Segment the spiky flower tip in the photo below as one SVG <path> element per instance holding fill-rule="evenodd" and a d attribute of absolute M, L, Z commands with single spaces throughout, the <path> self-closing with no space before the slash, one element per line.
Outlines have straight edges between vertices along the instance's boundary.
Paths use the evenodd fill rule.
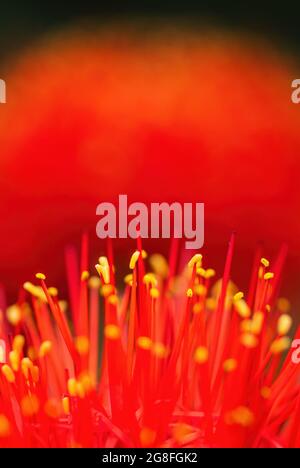
<path fill-rule="evenodd" d="M 87 240 L 84 236 L 81 258 L 81 272 L 77 271 L 74 251 L 68 251 L 67 260 L 70 303 L 59 300 L 58 289 L 48 286 L 45 274 L 37 273 L 35 284 L 27 282 L 18 302 L 7 309 L 1 320 L 0 362 L 0 446 L 5 447 L 280 447 L 300 447 L 300 431 L 298 423 L 300 415 L 300 367 L 292 363 L 288 335 L 291 325 L 287 300 L 278 299 L 278 288 L 285 251 L 281 252 L 271 268 L 267 259 L 256 256 L 249 291 L 246 297 L 229 279 L 233 252 L 234 236 L 230 241 L 223 276 L 216 282 L 214 270 L 204 267 L 202 256 L 196 253 L 182 271 L 178 272 L 178 244 L 172 240 L 169 262 L 161 255 L 153 255 L 148 260 L 140 241 L 129 262 L 130 272 L 126 277 L 122 294 L 117 293 L 111 244 L 107 256 L 100 257 L 93 277 L 87 270 Z M 151 267 L 152 272 L 146 272 L 147 265 Z"/>

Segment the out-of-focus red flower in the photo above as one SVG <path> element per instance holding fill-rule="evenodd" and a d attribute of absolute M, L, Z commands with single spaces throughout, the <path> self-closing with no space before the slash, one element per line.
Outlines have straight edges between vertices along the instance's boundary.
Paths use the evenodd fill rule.
<path fill-rule="evenodd" d="M 7 75 L 7 104 L 1 106 L 0 135 L 1 218 L 0 280 L 15 287 L 35 271 L 42 269 L 48 272 L 53 268 L 53 256 L 61 252 L 66 242 L 76 237 L 86 228 L 95 229 L 96 221 L 95 208 L 100 201 L 114 201 L 119 193 L 127 193 L 132 201 L 205 201 L 206 243 L 215 253 L 217 268 L 224 262 L 218 257 L 232 228 L 238 232 L 237 250 L 241 265 L 258 240 L 266 240 L 271 253 L 286 239 L 290 245 L 291 265 L 295 272 L 299 266 L 300 204 L 298 179 L 300 160 L 300 108 L 291 103 L 291 81 L 296 77 L 293 65 L 266 46 L 236 37 L 165 32 L 144 38 L 126 31 L 112 30 L 108 33 L 90 34 L 76 31 L 48 40 L 24 53 L 10 69 Z"/>

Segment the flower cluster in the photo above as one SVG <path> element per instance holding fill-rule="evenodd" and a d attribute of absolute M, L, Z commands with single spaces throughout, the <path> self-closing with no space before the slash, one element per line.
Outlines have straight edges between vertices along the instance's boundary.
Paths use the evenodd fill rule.
<path fill-rule="evenodd" d="M 300 432 L 298 421 L 300 414 L 300 367 L 292 363 L 289 333 L 292 325 L 288 301 L 279 297 L 278 292 L 285 251 L 281 251 L 273 265 L 257 254 L 254 262 L 248 294 L 239 291 L 230 278 L 230 273 L 234 247 L 234 236 L 230 239 L 223 276 L 216 280 L 215 271 L 206 267 L 201 254 L 195 254 L 183 269 L 178 269 L 179 251 L 178 241 L 172 240 L 169 261 L 159 254 L 148 257 L 141 244 L 141 239 L 137 239 L 137 249 L 130 258 L 128 274 L 122 289 L 117 281 L 112 246 L 108 245 L 107 256 L 100 257 L 93 276 L 88 271 L 88 256 L 87 237 L 83 237 L 80 268 L 77 268 L 77 255 L 70 249 L 67 256 L 68 303 L 59 299 L 58 289 L 49 286 L 45 274 L 37 273 L 35 284 L 26 282 L 17 302 L 7 308 L 0 318 L 0 447 L 300 447 Z"/>

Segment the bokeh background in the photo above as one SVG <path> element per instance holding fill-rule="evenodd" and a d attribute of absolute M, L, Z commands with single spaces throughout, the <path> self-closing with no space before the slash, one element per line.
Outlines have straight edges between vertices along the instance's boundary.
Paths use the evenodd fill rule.
<path fill-rule="evenodd" d="M 64 246 L 70 242 L 78 243 L 83 229 L 90 231 L 92 262 L 105 248 L 95 235 L 95 207 L 100 201 L 115 200 L 119 193 L 127 193 L 132 201 L 202 201 L 206 202 L 205 251 L 208 264 L 221 272 L 229 236 L 233 229 L 237 232 L 237 245 L 233 271 L 234 279 L 242 288 L 246 287 L 256 246 L 261 242 L 265 247 L 265 255 L 273 258 L 284 241 L 290 246 L 283 284 L 283 293 L 291 298 L 295 313 L 299 302 L 300 242 L 299 197 L 300 141 L 300 108 L 291 102 L 291 81 L 299 76 L 300 33 L 296 2 L 289 5 L 234 2 L 158 2 L 87 2 L 55 5 L 51 2 L 8 2 L 0 8 L 0 76 L 7 81 L 7 104 L 0 107 L 0 279 L 11 301 L 24 280 L 32 279 L 35 272 L 43 270 L 57 286 L 64 285 Z M 120 270 L 127 262 L 134 244 L 122 241 L 115 244 Z M 167 242 L 155 243 L 148 241 L 145 249 L 167 251 Z"/>

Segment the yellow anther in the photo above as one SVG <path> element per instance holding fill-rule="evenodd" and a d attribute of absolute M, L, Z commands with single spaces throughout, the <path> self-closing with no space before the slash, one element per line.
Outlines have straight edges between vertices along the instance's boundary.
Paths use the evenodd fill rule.
<path fill-rule="evenodd" d="M 6 416 L 2 414 L 0 414 L 0 438 L 4 438 L 9 436 L 11 432 L 10 422 Z"/>
<path fill-rule="evenodd" d="M 252 321 L 252 325 L 251 330 L 254 334 L 258 335 L 261 333 L 264 321 L 264 314 L 261 312 L 259 311 L 254 313 Z"/>
<path fill-rule="evenodd" d="M 24 357 L 21 361 L 21 366 L 25 368 L 31 369 L 33 367 L 33 363 L 30 358 L 26 357 Z"/>
<path fill-rule="evenodd" d="M 154 342 L 152 346 L 152 351 L 155 356 L 159 358 L 165 358 L 168 356 L 169 352 L 168 348 L 162 343 L 160 342 Z"/>
<path fill-rule="evenodd" d="M 108 299 L 108 303 L 112 305 L 117 305 L 118 303 L 118 298 L 116 294 L 113 294 L 109 296 Z"/>
<path fill-rule="evenodd" d="M 196 284 L 193 289 L 195 294 L 198 296 L 202 296 L 206 295 L 207 291 L 207 289 L 204 285 L 200 284 Z"/>
<path fill-rule="evenodd" d="M 148 256 L 147 252 L 144 250 L 141 251 L 142 255 L 142 259 L 146 259 Z"/>
<path fill-rule="evenodd" d="M 117 325 L 113 324 L 107 324 L 104 329 L 104 333 L 105 337 L 112 340 L 116 340 L 120 338 L 121 336 L 121 331 L 119 327 Z"/>
<path fill-rule="evenodd" d="M 33 296 L 37 298 L 43 302 L 47 302 L 47 299 L 43 290 L 40 286 L 36 286 L 34 285 L 30 282 L 26 282 L 23 284 L 23 288 Z"/>
<path fill-rule="evenodd" d="M 240 340 L 241 344 L 247 348 L 255 348 L 258 344 L 258 340 L 256 336 L 254 334 L 250 333 L 243 333 L 241 336 Z"/>
<path fill-rule="evenodd" d="M 248 427 L 254 424 L 254 415 L 252 411 L 248 408 L 244 406 L 240 406 L 232 411 L 226 415 L 225 420 L 227 424 L 234 424 L 239 425 L 243 427 Z"/>
<path fill-rule="evenodd" d="M 86 281 L 88 280 L 90 275 L 88 271 L 87 270 L 83 270 L 85 271 L 82 271 L 81 276 L 81 281 Z"/>
<path fill-rule="evenodd" d="M 202 310 L 203 312 L 203 307 L 201 303 L 195 303 L 193 306 L 193 313 L 195 314 L 199 314 Z"/>
<path fill-rule="evenodd" d="M 10 383 L 14 383 L 15 381 L 15 376 L 13 371 L 10 366 L 6 365 L 3 365 L 1 370 L 3 375 L 5 376 L 6 380 Z"/>
<path fill-rule="evenodd" d="M 261 258 L 261 263 L 264 267 L 268 268 L 266 267 L 269 267 L 270 262 L 265 258 Z"/>
<path fill-rule="evenodd" d="M 103 284 L 101 289 L 101 293 L 103 297 L 108 297 L 115 292 L 114 286 L 110 284 Z"/>
<path fill-rule="evenodd" d="M 274 278 L 274 273 L 270 272 L 268 272 L 264 274 L 264 278 L 265 280 L 269 280 Z"/>
<path fill-rule="evenodd" d="M 229 373 L 234 371 L 237 367 L 237 360 L 233 358 L 228 358 L 230 359 L 225 360 L 223 364 L 223 368 L 225 372 Z"/>
<path fill-rule="evenodd" d="M 283 314 L 279 317 L 277 325 L 277 331 L 279 335 L 284 335 L 288 334 L 292 326 L 293 321 L 291 316 L 287 314 Z"/>
<path fill-rule="evenodd" d="M 58 295 L 58 289 L 55 287 L 49 287 L 48 290 L 49 295 L 52 297 L 57 297 Z"/>
<path fill-rule="evenodd" d="M 59 307 L 62 312 L 66 312 L 68 308 L 68 302 L 65 300 L 59 300 L 58 303 Z"/>
<path fill-rule="evenodd" d="M 192 298 L 193 296 L 193 291 L 190 287 L 186 292 L 186 294 L 188 298 Z"/>
<path fill-rule="evenodd" d="M 61 415 L 63 411 L 63 409 L 62 404 L 60 400 L 53 398 L 49 398 L 44 405 L 44 411 L 46 415 L 50 418 L 54 419 L 58 419 Z"/>
<path fill-rule="evenodd" d="M 76 379 L 72 378 L 69 378 L 67 384 L 68 392 L 72 398 L 76 396 Z"/>
<path fill-rule="evenodd" d="M 270 387 L 264 386 L 263 388 L 262 386 L 261 392 L 261 396 L 265 399 L 269 399 L 271 395 L 271 391 Z"/>
<path fill-rule="evenodd" d="M 291 340 L 286 336 L 284 336 L 280 338 L 273 341 L 270 347 L 270 349 L 271 353 L 275 354 L 279 354 L 285 351 L 290 348 Z"/>
<path fill-rule="evenodd" d="M 258 278 L 261 279 L 262 279 L 264 273 L 264 269 L 263 266 L 260 266 L 258 270 Z"/>
<path fill-rule="evenodd" d="M 12 346 L 13 350 L 18 352 L 21 353 L 23 349 L 25 343 L 25 339 L 23 335 L 16 335 L 13 340 L 13 342 Z"/>
<path fill-rule="evenodd" d="M 212 297 L 208 297 L 210 298 L 207 298 L 205 302 L 205 307 L 206 305 L 207 310 L 212 311 L 216 308 L 216 303 L 217 305 L 216 299 Z"/>
<path fill-rule="evenodd" d="M 96 268 L 100 276 L 102 276 L 104 281 L 106 284 L 110 283 L 110 272 L 109 263 L 107 257 L 103 256 L 101 256 L 98 261 L 99 263 L 100 264 L 96 265 Z"/>
<path fill-rule="evenodd" d="M 240 300 L 244 298 L 244 294 L 243 292 L 240 292 L 236 293 L 233 297 L 233 301 L 235 302 Z"/>
<path fill-rule="evenodd" d="M 129 263 L 129 268 L 132 270 L 134 270 L 135 267 L 140 255 L 140 252 L 139 251 L 135 251 L 132 255 Z"/>
<path fill-rule="evenodd" d="M 22 317 L 21 308 L 17 305 L 15 304 L 7 308 L 6 312 L 6 316 L 8 320 L 11 325 L 16 326 L 20 323 Z"/>
<path fill-rule="evenodd" d="M 197 275 L 202 276 L 200 277 L 206 278 L 206 270 L 204 268 L 200 267 L 199 266 L 196 270 Z"/>
<path fill-rule="evenodd" d="M 145 427 L 143 428 L 142 428 L 139 435 L 140 441 L 142 447 L 149 447 L 153 446 L 154 443 L 156 438 L 156 431 L 146 427 Z"/>
<path fill-rule="evenodd" d="M 28 395 L 24 397 L 21 401 L 21 409 L 23 416 L 28 417 L 34 416 L 38 413 L 40 405 L 38 397 L 36 395 L 32 394 L 33 395 Z"/>
<path fill-rule="evenodd" d="M 48 340 L 42 342 L 39 349 L 39 355 L 40 357 L 44 357 L 50 353 L 52 348 L 52 342 Z"/>
<path fill-rule="evenodd" d="M 125 285 L 126 284 L 132 286 L 133 282 L 133 276 L 130 272 L 130 274 L 127 274 L 124 278 Z"/>
<path fill-rule="evenodd" d="M 251 319 L 245 319 L 241 321 L 240 328 L 242 332 L 247 333 L 252 333 L 253 323 Z"/>
<path fill-rule="evenodd" d="M 85 394 L 84 384 L 83 386 L 82 382 L 76 381 L 76 394 L 79 398 L 83 399 L 84 398 L 86 393 Z"/>
<path fill-rule="evenodd" d="M 234 306 L 240 317 L 245 318 L 249 318 L 251 315 L 251 311 L 248 305 L 244 299 L 234 300 Z"/>
<path fill-rule="evenodd" d="M 270 304 L 266 304 L 265 308 L 268 313 L 271 311 L 271 307 Z"/>
<path fill-rule="evenodd" d="M 109 266 L 104 266 L 100 264 L 96 264 L 95 267 L 100 277 L 102 277 L 105 284 L 109 284 L 110 282 L 110 271 Z"/>
<path fill-rule="evenodd" d="M 180 444 L 180 443 L 184 442 L 185 439 L 194 432 L 194 428 L 191 426 L 185 423 L 176 423 L 173 428 L 172 431 L 173 438 L 174 438 L 176 442 Z"/>
<path fill-rule="evenodd" d="M 99 257 L 98 261 L 101 266 L 105 267 L 109 267 L 109 265 L 108 258 L 106 256 L 102 256 L 100 257 Z"/>
<path fill-rule="evenodd" d="M 211 268 L 208 268 L 205 273 L 205 278 L 208 279 L 214 277 L 216 274 L 215 270 Z"/>
<path fill-rule="evenodd" d="M 152 287 L 150 290 L 150 295 L 153 299 L 157 299 L 158 298 L 160 294 L 158 289 L 156 287 Z"/>
<path fill-rule="evenodd" d="M 193 265 L 198 265 L 196 266 L 201 267 L 202 258 L 203 258 L 201 254 L 195 254 L 190 260 L 188 263 L 189 268 L 193 268 L 195 266 Z M 200 263 L 199 264 L 199 265 L 196 264 Z"/>
<path fill-rule="evenodd" d="M 16 373 L 19 369 L 20 361 L 20 356 L 18 352 L 16 351 L 11 351 L 9 354 L 9 360 L 12 368 Z"/>
<path fill-rule="evenodd" d="M 150 265 L 154 272 L 156 274 L 160 277 L 164 279 L 168 276 L 169 269 L 167 261 L 163 255 L 159 254 L 154 254 L 150 256 L 149 261 Z"/>
<path fill-rule="evenodd" d="M 102 276 L 102 272 L 103 268 L 100 264 L 99 266 L 99 263 L 96 263 L 95 267 L 100 277 Z"/>
<path fill-rule="evenodd" d="M 64 413 L 67 415 L 71 414 L 70 413 L 70 402 L 68 397 L 64 397 L 62 400 L 62 404 Z"/>
<path fill-rule="evenodd" d="M 197 347 L 194 353 L 194 358 L 195 362 L 199 364 L 203 364 L 207 362 L 208 360 L 209 353 L 207 348 L 202 346 L 198 346 L 200 347 Z"/>
<path fill-rule="evenodd" d="M 150 350 L 152 346 L 152 340 L 148 337 L 144 336 L 140 336 L 139 338 L 138 336 L 137 343 L 138 347 L 145 350 Z"/>
<path fill-rule="evenodd" d="M 46 276 L 42 273 L 38 273 L 35 275 L 37 279 L 44 280 L 46 279 Z"/>
<path fill-rule="evenodd" d="M 86 355 L 88 354 L 90 345 L 88 337 L 84 336 L 79 336 L 75 338 L 75 346 L 78 352 L 81 356 Z"/>
<path fill-rule="evenodd" d="M 84 388 L 85 393 L 89 393 L 94 387 L 92 378 L 91 377 L 88 372 L 84 372 L 80 375 L 79 380 Z"/>
<path fill-rule="evenodd" d="M 144 275 L 143 282 L 144 284 L 153 286 L 157 286 L 158 282 L 157 279 L 153 273 L 148 273 Z"/>
<path fill-rule="evenodd" d="M 95 276 L 91 276 L 89 280 L 88 284 L 91 289 L 96 289 L 100 288 L 101 282 L 99 278 L 100 277 Z"/>
<path fill-rule="evenodd" d="M 21 369 L 23 374 L 26 380 L 27 379 L 29 378 L 29 371 L 33 366 L 33 364 L 31 360 L 27 357 L 26 357 L 21 360 Z"/>

